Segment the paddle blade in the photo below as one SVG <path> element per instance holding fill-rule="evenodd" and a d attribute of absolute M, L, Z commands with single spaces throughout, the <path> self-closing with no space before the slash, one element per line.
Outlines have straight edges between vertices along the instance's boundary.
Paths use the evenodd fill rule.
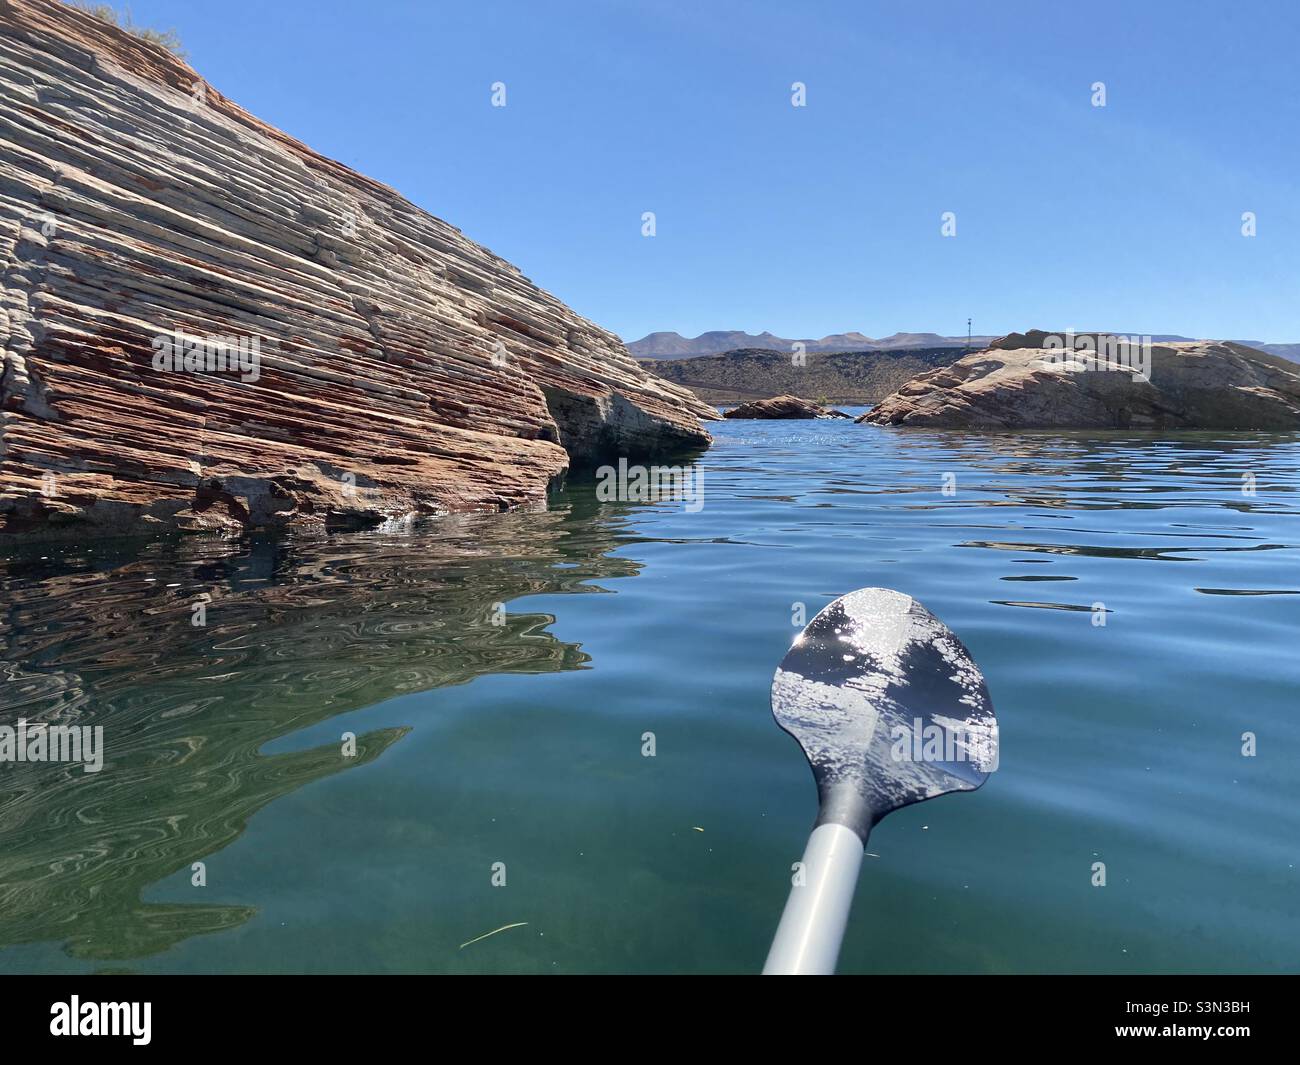
<path fill-rule="evenodd" d="M 950 792 L 977 789 L 997 766 L 998 737 L 996 721 L 983 676 L 961 641 L 923 606 L 908 596 L 889 589 L 864 588 L 839 598 L 820 611 L 796 639 L 774 676 L 771 707 L 778 724 L 800 742 L 817 782 L 822 806 L 818 823 L 844 823 L 865 839 L 872 825 L 894 809 Z"/>

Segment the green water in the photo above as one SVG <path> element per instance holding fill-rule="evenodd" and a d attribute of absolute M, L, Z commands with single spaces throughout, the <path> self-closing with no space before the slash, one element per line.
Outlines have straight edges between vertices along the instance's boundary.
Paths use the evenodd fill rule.
<path fill-rule="evenodd" d="M 67 765 L 0 764 L 0 972 L 753 972 L 760 967 L 814 812 L 814 790 L 798 749 L 769 719 L 770 675 L 792 639 L 794 603 L 813 613 L 835 596 L 864 585 L 893 586 L 918 598 L 959 634 L 985 672 L 1001 725 L 1001 766 L 980 792 L 938 799 L 891 815 L 873 834 L 840 967 L 844 972 L 1273 971 L 1300 969 L 1300 662 L 1295 651 L 1300 611 L 1300 442 L 1292 435 L 906 434 L 848 423 L 722 423 L 704 461 L 704 505 L 599 503 L 592 485 L 572 482 L 546 512 L 445 519 L 420 532 L 240 544 L 203 540 L 12 551 L 0 563 L 0 725 L 20 718 L 103 725 L 107 757 L 98 775 Z M 512 922 L 527 922 L 460 950 L 460 943 Z M 207 626 L 191 624 L 199 597 L 207 596 Z M 357 757 L 341 755 L 343 733 L 357 735 Z M 1256 734 L 1258 755 L 1242 756 L 1242 733 Z M 655 733 L 656 756 L 642 756 L 643 732 Z M 1106 863 L 1106 887 L 1091 884 L 1096 861 Z M 206 886 L 191 885 L 196 861 L 206 863 Z"/>

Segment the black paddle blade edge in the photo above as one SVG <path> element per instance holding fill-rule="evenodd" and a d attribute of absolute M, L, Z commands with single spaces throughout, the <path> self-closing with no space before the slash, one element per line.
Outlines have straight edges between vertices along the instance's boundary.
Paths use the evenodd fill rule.
<path fill-rule="evenodd" d="M 998 727 L 983 675 L 960 640 L 919 602 L 895 590 L 865 587 L 835 600 L 814 617 L 795 641 L 774 675 L 771 701 L 774 718 L 802 747 L 817 783 L 821 805 L 818 823 L 843 823 L 865 839 L 873 825 L 893 810 L 949 792 L 977 789 L 998 766 Z"/>

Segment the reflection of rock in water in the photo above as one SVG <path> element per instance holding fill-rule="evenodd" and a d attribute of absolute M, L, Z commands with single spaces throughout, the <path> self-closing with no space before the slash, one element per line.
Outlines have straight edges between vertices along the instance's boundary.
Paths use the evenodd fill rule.
<path fill-rule="evenodd" d="M 493 618 L 495 605 L 532 593 L 597 591 L 586 580 L 635 574 L 636 563 L 603 555 L 615 542 L 605 507 L 600 522 L 579 514 L 580 504 L 543 513 L 445 519 L 427 533 L 243 545 L 192 541 L 153 545 L 128 561 L 112 560 L 103 547 L 41 563 L 38 551 L 0 564 L 4 609 L 0 616 L 0 725 L 20 719 L 104 726 L 105 762 L 98 775 L 60 764 L 0 765 L 0 946 L 56 940 L 78 957 L 141 958 L 193 935 L 236 926 L 254 913 L 245 906 L 141 902 L 145 888 L 233 842 L 257 809 L 309 782 L 374 760 L 406 730 L 386 729 L 359 736 L 356 758 L 343 759 L 338 743 L 280 755 L 259 753 L 269 742 L 345 712 L 406 692 L 459 684 L 493 672 L 538 673 L 582 668 L 588 657 L 545 632 L 551 615 L 513 613 Z M 206 628 L 193 625 L 193 605 L 206 597 Z"/>
<path fill-rule="evenodd" d="M 1279 459 L 1271 453 L 1280 448 L 1295 450 L 1295 433 L 1187 431 L 1157 437 L 1149 433 L 1092 430 L 1037 432 L 991 432 L 913 429 L 892 441 L 907 470 L 962 469 L 961 481 L 952 485 L 965 505 L 984 507 L 1035 507 L 1082 512 L 1093 511 L 1180 508 L 1187 506 L 1185 477 L 1194 476 L 1201 487 L 1222 489 L 1209 505 L 1246 514 L 1274 508 L 1277 502 L 1242 492 L 1244 474 L 1254 469 L 1276 470 Z M 941 484 L 931 479 L 908 482 L 904 476 L 870 488 L 854 481 L 852 492 L 872 491 L 887 496 L 914 494 L 932 496 Z M 908 509 L 933 510 L 950 505 L 944 500 L 902 501 Z M 1285 478 L 1274 478 L 1267 485 L 1269 497 L 1295 491 Z M 988 479 L 974 480 L 971 473 L 987 473 Z M 1169 475 L 1166 482 L 1152 474 Z"/>

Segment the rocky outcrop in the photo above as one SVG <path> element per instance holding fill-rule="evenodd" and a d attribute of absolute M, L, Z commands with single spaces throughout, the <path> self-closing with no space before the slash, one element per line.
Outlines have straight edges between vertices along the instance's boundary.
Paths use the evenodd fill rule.
<path fill-rule="evenodd" d="M 1104 334 L 1051 334 L 1036 330 L 1010 335 L 945 367 L 919 375 L 857 420 L 876 424 L 939 428 L 1020 429 L 1043 428 L 1300 430 L 1300 367 L 1288 360 L 1229 342 L 1204 341 L 1142 345 Z"/>
<path fill-rule="evenodd" d="M 729 419 L 780 419 L 799 420 L 849 418 L 843 412 L 829 409 L 792 395 L 782 395 L 766 399 L 745 403 L 725 412 L 723 417 Z"/>
<path fill-rule="evenodd" d="M 173 55 L 76 9 L 45 0 L 0 1 L 0 532 L 166 527 L 242 529 L 251 526 L 366 524 L 430 513 L 506 508 L 543 501 L 548 485 L 571 464 L 617 454 L 649 455 L 707 445 L 700 421 L 717 414 L 691 394 L 642 370 L 615 336 L 580 317 L 502 260 L 384 186 L 318 154 L 240 109 Z"/>

